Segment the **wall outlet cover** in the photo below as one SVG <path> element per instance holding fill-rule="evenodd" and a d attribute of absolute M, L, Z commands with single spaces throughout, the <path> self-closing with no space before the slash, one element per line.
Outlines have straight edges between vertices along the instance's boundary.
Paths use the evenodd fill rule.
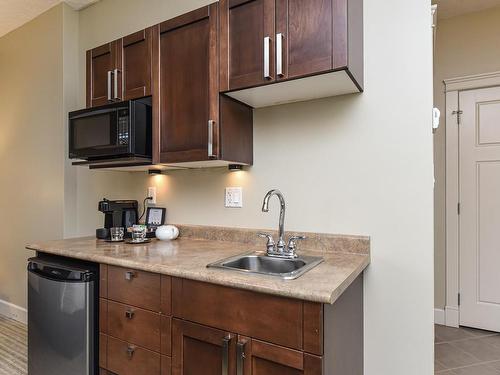
<path fill-rule="evenodd" d="M 242 199 L 242 187 L 227 187 L 225 190 L 225 207 L 228 208 L 242 208 L 243 204 Z"/>
<path fill-rule="evenodd" d="M 154 204 L 156 204 L 156 187 L 148 187 L 148 197 L 152 197 L 152 200 L 149 200 L 149 203 Z"/>

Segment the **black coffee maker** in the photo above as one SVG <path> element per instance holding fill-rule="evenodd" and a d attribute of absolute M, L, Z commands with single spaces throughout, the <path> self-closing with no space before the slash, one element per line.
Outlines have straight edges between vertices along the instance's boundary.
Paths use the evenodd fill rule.
<path fill-rule="evenodd" d="M 110 228 L 117 227 L 121 227 L 125 228 L 125 236 L 128 236 L 127 228 L 132 226 L 138 223 L 138 201 L 134 200 L 109 200 L 105 198 L 98 203 L 98 210 L 104 213 L 105 216 L 104 221 L 104 228 L 100 228 L 96 230 L 96 237 L 99 239 L 110 239 Z"/>

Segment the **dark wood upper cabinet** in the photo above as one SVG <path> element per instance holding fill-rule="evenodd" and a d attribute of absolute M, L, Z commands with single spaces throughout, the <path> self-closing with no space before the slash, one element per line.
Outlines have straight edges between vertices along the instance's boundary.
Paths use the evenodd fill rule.
<path fill-rule="evenodd" d="M 123 38 L 122 42 L 123 46 L 123 68 L 122 72 L 123 94 L 124 101 L 151 95 L 152 69 L 153 39 L 152 41 L 153 28 L 147 28 Z"/>
<path fill-rule="evenodd" d="M 274 68 L 275 54 L 275 42 L 274 38 L 275 22 L 275 7 L 274 0 L 220 0 L 221 14 L 220 30 L 221 42 L 221 70 L 220 74 L 221 84 L 221 91 L 225 91 L 260 85 L 273 82 L 275 78 Z"/>
<path fill-rule="evenodd" d="M 153 42 L 152 38 L 154 27 L 152 27 L 132 34 L 91 50 L 87 51 L 87 107 L 93 107 L 113 102 L 138 98 L 151 95 Z"/>
<path fill-rule="evenodd" d="M 172 164 L 210 162 L 218 161 L 251 164 L 253 159 L 252 144 L 252 109 L 229 98 L 220 98 L 218 74 L 219 58 L 219 39 L 218 35 L 219 5 L 215 3 L 160 24 L 157 38 L 159 46 L 154 60 L 160 67 L 154 70 L 154 106 L 158 112 L 154 119 L 155 125 L 153 159 L 154 163 Z"/>
<path fill-rule="evenodd" d="M 86 103 L 87 107 L 103 105 L 113 101 L 114 78 L 113 74 L 121 69 L 121 42 L 114 41 L 87 51 L 86 56 L 86 71 L 87 69 L 86 82 L 87 88 Z"/>
<path fill-rule="evenodd" d="M 234 375 L 236 370 L 235 365 L 236 360 L 235 351 L 235 346 L 236 336 L 228 332 L 181 320 L 173 319 L 172 336 L 173 349 L 172 364 L 172 375 L 192 375 L 196 374 L 211 375 L 218 375 L 223 374 Z M 227 368 L 227 372 L 222 371 L 223 368 Z"/>
<path fill-rule="evenodd" d="M 319 73 L 331 70 L 333 66 L 333 29 L 332 4 L 332 0 L 276 0 L 276 17 L 277 21 L 276 28 L 276 75 L 278 80 L 293 78 Z"/>
<path fill-rule="evenodd" d="M 363 91 L 363 0 L 221 0 L 221 14 L 220 31 L 221 39 L 220 90 L 228 95 L 253 107 L 260 107 Z"/>

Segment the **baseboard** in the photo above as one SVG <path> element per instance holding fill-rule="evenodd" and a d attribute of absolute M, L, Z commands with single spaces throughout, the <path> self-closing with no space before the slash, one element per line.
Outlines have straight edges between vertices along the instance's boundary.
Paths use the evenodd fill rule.
<path fill-rule="evenodd" d="M 459 327 L 459 309 L 455 307 L 451 307 L 447 306 L 445 308 L 445 323 L 447 326 L 454 327 Z"/>
<path fill-rule="evenodd" d="M 443 309 L 439 309 L 435 308 L 434 311 L 434 323 L 437 324 L 441 325 L 445 325 L 445 310 Z"/>
<path fill-rule="evenodd" d="M 6 317 L 26 324 L 27 322 L 27 311 L 26 309 L 19 306 L 3 300 L 0 300 L 0 315 L 2 315 Z"/>

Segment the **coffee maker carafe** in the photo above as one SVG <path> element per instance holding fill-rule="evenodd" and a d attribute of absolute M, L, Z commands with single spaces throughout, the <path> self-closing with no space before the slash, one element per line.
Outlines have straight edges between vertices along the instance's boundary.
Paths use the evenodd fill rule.
<path fill-rule="evenodd" d="M 104 228 L 100 228 L 96 230 L 96 237 L 99 239 L 110 239 L 110 228 L 117 227 L 121 227 L 125 228 L 125 234 L 127 237 L 127 228 L 128 228 L 138 223 L 138 202 L 135 200 L 109 200 L 105 198 L 98 203 L 98 210 L 104 213 L 105 216 L 104 221 Z"/>

